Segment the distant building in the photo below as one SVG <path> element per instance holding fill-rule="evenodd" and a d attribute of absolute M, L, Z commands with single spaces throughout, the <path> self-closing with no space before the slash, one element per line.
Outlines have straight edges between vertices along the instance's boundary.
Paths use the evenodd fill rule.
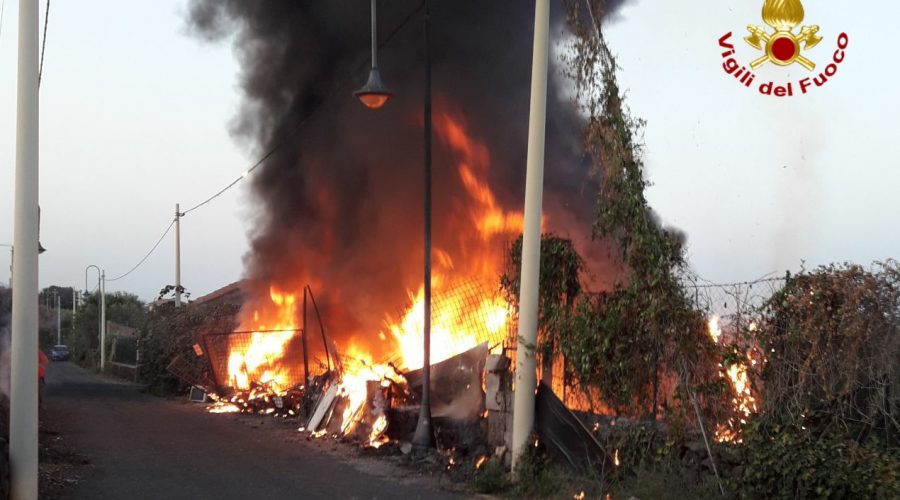
<path fill-rule="evenodd" d="M 127 326 L 111 321 L 107 321 L 107 335 L 109 336 L 121 338 L 135 338 L 137 333 L 137 329 L 132 327 Z"/>
<path fill-rule="evenodd" d="M 242 306 L 246 292 L 249 288 L 250 280 L 241 280 L 218 289 L 194 300 L 190 302 L 195 305 L 212 304 L 230 304 Z"/>

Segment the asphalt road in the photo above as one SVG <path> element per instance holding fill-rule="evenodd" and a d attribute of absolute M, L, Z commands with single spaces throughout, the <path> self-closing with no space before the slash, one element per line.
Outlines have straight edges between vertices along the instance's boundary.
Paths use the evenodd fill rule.
<path fill-rule="evenodd" d="M 208 414 L 195 404 L 166 400 L 141 393 L 138 386 L 113 382 L 95 376 L 70 363 L 50 363 L 46 377 L 45 406 L 49 415 L 75 451 L 90 461 L 85 478 L 63 496 L 75 499 L 242 499 L 280 498 L 301 499 L 428 499 L 461 498 L 456 494 L 439 489 L 433 481 L 412 477 L 405 479 L 390 468 L 370 471 L 349 459 L 318 449 L 284 426 L 250 425 L 237 416 Z"/>

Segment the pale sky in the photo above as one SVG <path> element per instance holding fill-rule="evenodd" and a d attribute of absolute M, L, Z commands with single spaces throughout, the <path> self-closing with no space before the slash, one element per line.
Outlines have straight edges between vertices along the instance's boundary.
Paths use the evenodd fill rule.
<path fill-rule="evenodd" d="M 633 114 L 648 121 L 645 136 L 650 202 L 664 220 L 688 233 L 690 263 L 701 276 L 717 282 L 748 280 L 767 273 L 837 261 L 866 262 L 900 256 L 900 225 L 895 218 L 900 206 L 900 140 L 895 137 L 900 109 L 900 40 L 894 39 L 900 3 L 887 1 L 847 2 L 806 0 L 806 24 L 818 24 L 824 40 L 806 55 L 824 69 L 842 31 L 850 34 L 848 52 L 835 77 L 812 95 L 781 99 L 757 95 L 724 73 L 717 39 L 731 30 L 739 61 L 748 62 L 758 54 L 742 41 L 747 23 L 761 25 L 761 0 L 675 2 L 644 0 L 627 5 L 607 32 L 622 69 L 621 79 Z M 235 143 L 227 129 L 241 99 L 230 44 L 208 45 L 185 33 L 185 0 L 52 2 L 41 98 L 41 172 L 42 242 L 49 251 L 40 257 L 40 285 L 84 286 L 84 267 L 94 263 L 106 269 L 108 278 L 124 273 L 146 253 L 172 218 L 176 201 L 191 207 L 230 182 L 256 160 L 248 145 Z M 182 220 L 182 281 L 196 297 L 241 278 L 253 208 L 248 202 L 247 185 L 241 185 Z M 16 1 L 6 0 L 0 46 L 0 243 L 12 243 L 15 119 Z M 174 239 L 171 233 L 142 267 L 123 280 L 108 285 L 108 290 L 127 290 L 149 300 L 174 277 Z M 809 73 L 797 65 L 790 68 L 760 68 L 756 82 L 798 80 Z M 0 248 L 0 281 L 7 282 L 8 252 Z"/>

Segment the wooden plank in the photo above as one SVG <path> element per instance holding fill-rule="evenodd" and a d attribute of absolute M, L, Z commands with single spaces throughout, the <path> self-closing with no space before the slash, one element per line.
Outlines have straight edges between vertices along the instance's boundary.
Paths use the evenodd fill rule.
<path fill-rule="evenodd" d="M 332 405 L 338 390 L 338 385 L 333 383 L 326 391 L 316 408 L 306 427 L 307 430 L 313 432 L 318 429 L 326 413 Z"/>

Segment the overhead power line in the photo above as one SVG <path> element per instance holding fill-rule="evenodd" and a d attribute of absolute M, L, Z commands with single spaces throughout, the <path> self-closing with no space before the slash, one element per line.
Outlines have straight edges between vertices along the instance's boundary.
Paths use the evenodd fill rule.
<path fill-rule="evenodd" d="M 175 220 L 173 219 L 160 237 L 147 254 L 136 264 L 127 272 L 120 276 L 113 278 L 106 279 L 107 282 L 116 281 L 126 277 L 141 266 L 150 256 L 158 247 L 165 237 L 169 232 L 175 223 Z"/>
<path fill-rule="evenodd" d="M 330 91 L 313 105 L 305 117 L 298 122 L 288 133 L 255 163 L 237 178 L 208 198 L 178 214 L 178 217 L 183 217 L 189 213 L 209 203 L 226 192 L 248 176 L 285 145 L 296 136 L 296 135 L 310 119 L 321 107 L 334 92 L 334 86 Z M 140 267 L 155 251 L 174 225 L 177 219 L 173 219 L 160 237 L 147 254 L 127 272 L 120 276 L 105 280 L 108 282 L 115 281 L 125 278 Z M 378 46 L 384 46 L 396 36 L 424 6 L 425 2 L 423 1 L 406 16 L 388 35 Z M 354 73 L 360 72 L 367 59 L 353 68 Z M 49 14 L 45 16 L 44 37 L 44 46 L 46 43 L 47 21 Z M 43 64 L 43 49 L 42 47 L 41 68 Z M 47 12 L 49 13 L 49 0 L 47 0 Z"/>
<path fill-rule="evenodd" d="M 254 164 L 246 170 L 237 178 L 213 195 L 194 206 L 182 212 L 181 217 L 209 203 L 226 192 L 248 176 L 297 135 L 333 93 L 336 86 L 332 86 L 328 92 L 320 99 L 314 103 L 309 111 L 291 130 Z M 407 25 L 418 12 L 422 10 L 425 2 L 423 1 L 404 18 L 379 44 L 379 49 L 388 43 Z M 369 59 L 365 59 L 351 69 L 354 75 L 363 70 Z"/>

